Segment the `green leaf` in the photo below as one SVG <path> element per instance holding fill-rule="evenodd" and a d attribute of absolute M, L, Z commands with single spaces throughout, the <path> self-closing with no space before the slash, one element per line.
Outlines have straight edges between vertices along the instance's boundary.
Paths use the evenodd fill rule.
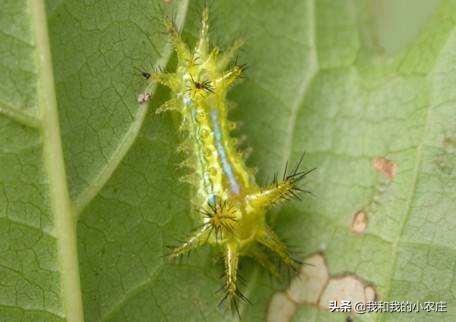
<path fill-rule="evenodd" d="M 179 182 L 176 121 L 172 115 L 155 115 L 153 111 L 169 94 L 159 87 L 148 108 L 137 106 L 136 97 L 144 86 L 135 69 L 167 64 L 171 51 L 159 27 L 163 9 L 175 12 L 189 42 L 196 40 L 202 1 L 172 1 L 172 6 L 158 1 L 47 1 L 45 10 L 42 1 L 4 0 L 0 17 L 0 321 L 231 321 L 236 319 L 218 308 L 221 266 L 213 250 L 201 248 L 179 264 L 165 262 L 166 246 L 174 243 L 193 228 L 190 187 Z M 249 165 L 260 168 L 256 179 L 261 182 L 306 151 L 305 166 L 318 168 L 305 184 L 314 195 L 271 212 L 271 222 L 282 238 L 289 241 L 304 258 L 318 252 L 323 256 L 332 281 L 349 274 L 374 289 L 380 301 L 448 301 L 448 313 L 370 314 L 354 316 L 355 321 L 455 321 L 456 207 L 456 2 L 452 1 L 354 1 L 254 1 L 215 1 L 210 5 L 211 36 L 222 48 L 241 35 L 248 39 L 239 60 L 249 64 L 248 78 L 230 93 L 230 99 L 238 105 L 231 118 L 244 124 L 239 134 L 246 134 L 253 153 Z M 288 289 L 289 281 L 273 281 L 254 263 L 244 259 L 241 270 L 246 283 L 241 287 L 253 304 L 240 307 L 244 321 L 263 321 L 279 315 L 282 321 L 343 321 L 347 315 L 328 312 L 322 304 L 285 303 L 277 314 L 273 294 Z M 352 227 L 353 217 L 362 212 L 367 226 Z"/>

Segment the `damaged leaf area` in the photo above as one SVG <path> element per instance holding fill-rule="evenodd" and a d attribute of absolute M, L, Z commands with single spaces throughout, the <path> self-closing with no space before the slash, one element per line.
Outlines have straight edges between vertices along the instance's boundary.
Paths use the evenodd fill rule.
<path fill-rule="evenodd" d="M 375 288 L 367 282 L 355 275 L 351 274 L 346 274 L 338 276 L 330 276 L 326 262 L 322 254 L 315 254 L 305 260 L 306 265 L 303 265 L 297 276 L 293 278 L 288 289 L 284 292 L 279 292 L 274 295 L 269 305 L 268 312 L 268 321 L 275 322 L 282 322 L 291 321 L 294 316 L 302 306 L 307 306 L 314 307 L 321 311 L 331 311 L 329 304 L 333 301 L 340 303 L 343 301 L 349 301 L 352 303 L 361 303 L 365 304 L 376 300 L 377 296 Z M 348 312 L 344 312 L 346 317 L 351 317 L 356 313 Z M 339 317 L 342 321 L 344 317 Z"/>
<path fill-rule="evenodd" d="M 339 321 L 455 321 L 456 209 L 456 4 L 453 0 L 415 0 L 412 11 L 405 1 L 312 1 L 213 1 L 210 5 L 210 39 L 222 49 L 242 38 L 246 40 L 237 60 L 248 65 L 246 78 L 229 93 L 227 99 L 237 103 L 228 116 L 239 125 L 233 135 L 253 150 L 246 166 L 258 168 L 257 183 L 262 187 L 288 162 L 295 165 L 305 150 L 304 167 L 318 167 L 305 183 L 314 195 L 273 210 L 266 222 L 304 263 L 297 275 L 277 280 L 252 260 L 243 260 L 239 267 L 241 289 L 250 302 L 238 305 L 242 321 Z M 191 210 L 191 187 L 179 180 L 185 174 L 177 167 L 182 161 L 176 114 L 155 112 L 171 95 L 165 88 L 152 86 L 144 97 L 145 83 L 138 69 L 150 73 L 158 68 L 175 67 L 177 59 L 162 32 L 163 12 L 171 12 L 186 44 L 197 42 L 204 0 L 77 1 L 5 0 L 0 15 L 0 321 L 212 321 L 232 321 L 238 319 L 217 308 L 224 264 L 216 262 L 211 247 L 195 248 L 191 258 L 175 264 L 165 261 L 167 249 L 197 226 Z M 362 314 L 330 313 L 326 302 L 333 300 L 372 301 L 446 301 L 447 313 L 389 314 Z"/>

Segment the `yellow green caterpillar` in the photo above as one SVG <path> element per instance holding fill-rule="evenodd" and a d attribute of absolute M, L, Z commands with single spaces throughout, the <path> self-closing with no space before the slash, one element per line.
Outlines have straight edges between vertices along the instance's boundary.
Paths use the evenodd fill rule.
<path fill-rule="evenodd" d="M 216 48 L 210 48 L 208 33 L 208 8 L 203 11 L 200 35 L 193 52 L 182 39 L 172 20 L 165 20 L 165 27 L 177 54 L 178 62 L 174 73 L 159 71 L 142 74 L 150 83 L 142 97 L 148 99 L 154 83 L 159 83 L 171 88 L 172 98 L 157 109 L 157 113 L 168 111 L 178 111 L 181 116 L 180 129 L 185 132 L 183 145 L 188 154 L 185 164 L 193 170 L 187 179 L 195 188 L 195 203 L 198 209 L 200 228 L 186 239 L 186 241 L 171 251 L 169 258 L 177 258 L 200 246 L 207 244 L 217 248 L 223 257 L 225 265 L 224 285 L 225 295 L 222 301 L 228 299 L 232 309 L 238 310 L 237 298 L 246 299 L 240 291 L 238 285 L 238 269 L 240 258 L 249 256 L 255 259 L 272 273 L 278 275 L 279 271 L 271 259 L 271 255 L 278 257 L 281 262 L 294 269 L 298 262 L 290 255 L 286 246 L 266 223 L 267 209 L 281 201 L 297 197 L 303 190 L 296 185 L 312 170 L 306 171 L 300 170 L 301 158 L 296 167 L 290 170 L 285 169 L 282 179 L 275 177 L 272 183 L 264 188 L 256 184 L 253 171 L 246 166 L 243 153 L 239 152 L 230 132 L 236 125 L 227 118 L 228 108 L 226 98 L 227 91 L 244 72 L 244 66 L 231 63 L 242 42 L 237 40 L 227 51 L 222 53 Z"/>

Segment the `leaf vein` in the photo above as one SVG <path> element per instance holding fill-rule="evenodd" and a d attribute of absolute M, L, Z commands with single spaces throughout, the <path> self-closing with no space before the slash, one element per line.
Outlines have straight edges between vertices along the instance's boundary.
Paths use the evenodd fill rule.
<path fill-rule="evenodd" d="M 3 101 L 0 101 L 0 113 L 13 120 L 24 125 L 34 128 L 38 128 L 41 124 L 41 121 L 30 113 L 21 110 L 20 108 L 12 106 Z"/>
<path fill-rule="evenodd" d="M 80 215 L 84 209 L 103 187 L 108 181 L 122 161 L 131 147 L 134 143 L 141 129 L 148 109 L 146 106 L 140 106 L 133 121 L 113 153 L 110 159 L 100 170 L 95 177 L 80 194 L 76 197 L 74 201 L 76 212 L 76 216 Z M 167 43 L 165 47 L 163 56 L 156 62 L 155 66 L 165 66 L 170 57 L 172 52 L 171 44 Z M 183 25 L 185 20 L 188 7 L 188 0 L 182 2 L 179 12 L 178 18 L 179 16 L 178 24 Z M 155 92 L 156 85 L 152 88 Z"/>
<path fill-rule="evenodd" d="M 310 40 L 309 61 L 310 70 L 306 71 L 307 75 L 303 79 L 300 92 L 297 94 L 297 98 L 294 105 L 292 106 L 288 123 L 286 139 L 284 146 L 282 164 L 284 164 L 291 158 L 293 139 L 293 135 L 295 130 L 297 117 L 299 110 L 303 104 L 307 91 L 312 81 L 317 74 L 319 68 L 316 47 L 316 33 L 315 0 L 309 0 L 308 3 L 309 8 L 307 16 L 307 20 L 309 21 L 309 36 Z"/>

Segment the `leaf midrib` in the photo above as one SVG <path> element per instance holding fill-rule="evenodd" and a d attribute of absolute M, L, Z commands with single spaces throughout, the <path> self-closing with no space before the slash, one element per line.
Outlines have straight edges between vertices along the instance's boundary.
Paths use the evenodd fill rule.
<path fill-rule="evenodd" d="M 30 0 L 29 5 L 33 29 L 35 33 L 36 49 L 35 61 L 38 71 L 38 104 L 41 123 L 40 127 L 43 145 L 44 168 L 48 178 L 48 183 L 50 206 L 54 221 L 54 228 L 57 241 L 58 254 L 57 256 L 60 274 L 61 296 L 66 322 L 83 322 L 84 318 L 79 273 L 79 267 L 77 250 L 76 229 L 66 178 L 65 167 L 60 132 L 55 88 L 54 84 L 52 64 L 45 6 L 43 0 Z"/>

